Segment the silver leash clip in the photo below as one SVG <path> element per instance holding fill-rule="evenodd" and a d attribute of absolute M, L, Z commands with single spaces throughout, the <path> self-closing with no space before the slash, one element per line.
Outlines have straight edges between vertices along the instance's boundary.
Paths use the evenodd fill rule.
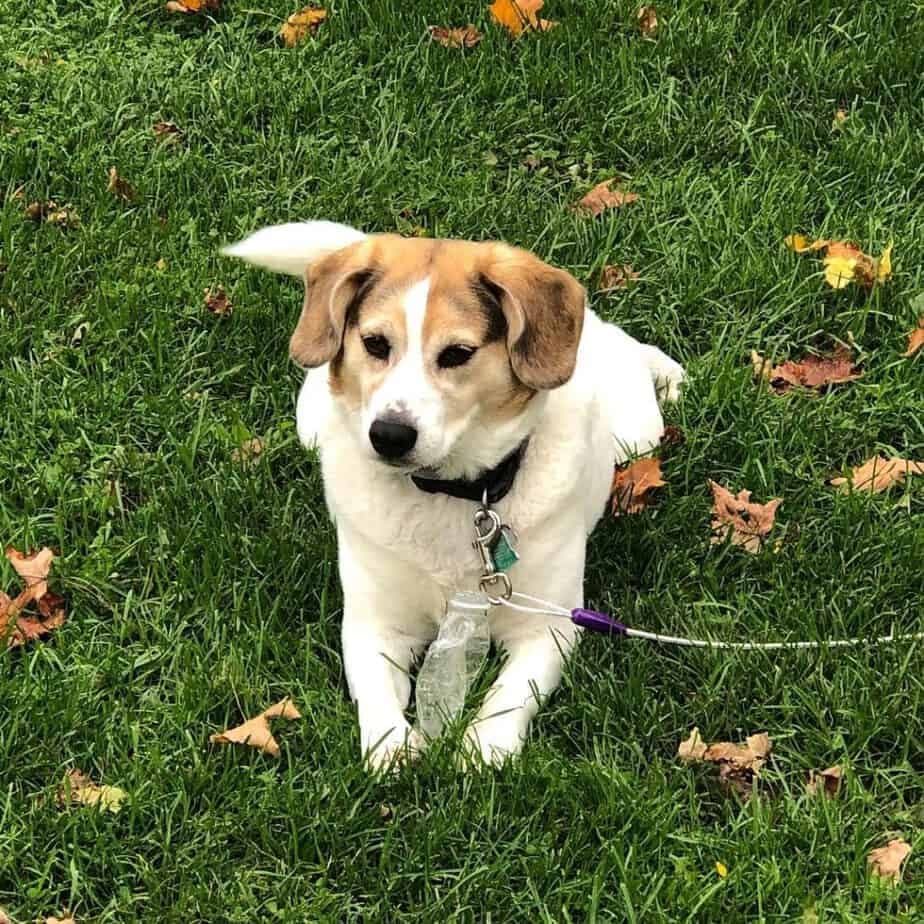
<path fill-rule="evenodd" d="M 473 546 L 479 554 L 482 565 L 482 575 L 479 582 L 480 590 L 493 602 L 510 599 L 513 589 L 510 579 L 503 571 L 499 570 L 495 561 L 493 550 L 499 539 L 503 537 L 505 528 L 498 514 L 488 506 L 486 493 L 482 504 L 476 511 L 474 517 L 475 536 Z"/>

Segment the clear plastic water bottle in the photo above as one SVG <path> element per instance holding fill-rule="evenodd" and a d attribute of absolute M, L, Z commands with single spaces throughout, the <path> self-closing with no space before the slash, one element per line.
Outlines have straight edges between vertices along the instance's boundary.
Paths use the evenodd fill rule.
<path fill-rule="evenodd" d="M 446 614 L 436 638 L 430 646 L 418 674 L 416 685 L 416 711 L 418 728 L 430 740 L 438 738 L 446 724 L 461 715 L 467 693 L 486 658 L 490 643 L 490 633 L 488 617 L 489 602 L 485 594 L 474 592 L 457 592 L 448 600 Z"/>

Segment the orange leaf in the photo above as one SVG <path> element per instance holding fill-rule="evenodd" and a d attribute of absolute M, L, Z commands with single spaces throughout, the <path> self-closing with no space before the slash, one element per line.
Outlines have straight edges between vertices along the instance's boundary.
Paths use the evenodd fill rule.
<path fill-rule="evenodd" d="M 869 851 L 867 858 L 871 873 L 878 878 L 894 883 L 900 882 L 902 865 L 911 851 L 911 846 L 900 837 L 889 841 L 886 846 Z"/>
<path fill-rule="evenodd" d="M 441 45 L 448 48 L 472 48 L 482 41 L 484 35 L 474 26 L 470 24 L 463 27 L 448 28 L 437 26 L 429 26 L 428 30 L 432 39 Z"/>
<path fill-rule="evenodd" d="M 778 366 L 771 367 L 771 363 L 754 350 L 751 359 L 756 377 L 766 379 L 777 393 L 785 393 L 795 386 L 818 390 L 834 384 L 844 383 L 858 379 L 862 374 L 854 364 L 850 351 L 844 348 L 839 348 L 833 354 L 826 356 L 808 355 L 797 361 L 789 360 Z"/>
<path fill-rule="evenodd" d="M 495 0 L 488 8 L 495 21 L 509 31 L 515 38 L 520 36 L 524 31 L 548 31 L 559 24 L 556 22 L 538 18 L 538 11 L 544 7 L 544 0 Z"/>
<path fill-rule="evenodd" d="M 633 282 L 639 280 L 639 273 L 633 270 L 633 267 L 629 264 L 604 266 L 601 274 L 598 288 L 601 290 L 608 290 L 616 288 L 626 288 L 630 280 Z"/>
<path fill-rule="evenodd" d="M 903 355 L 907 357 L 913 355 L 924 346 L 924 314 L 918 319 L 918 326 L 908 334 L 908 342 L 907 349 Z"/>
<path fill-rule="evenodd" d="M 195 14 L 218 10 L 220 6 L 221 0 L 169 0 L 166 5 L 166 11 L 174 13 Z"/>
<path fill-rule="evenodd" d="M 287 697 L 265 710 L 255 717 L 234 728 L 210 736 L 210 742 L 222 744 L 244 744 L 258 749 L 273 756 L 278 756 L 280 752 L 279 746 L 270 729 L 268 719 L 280 717 L 292 720 L 301 718 L 301 714 Z"/>
<path fill-rule="evenodd" d="M 844 491 L 854 490 L 869 493 L 880 493 L 887 490 L 897 483 L 903 482 L 906 477 L 913 474 L 924 474 L 924 462 L 915 462 L 896 457 L 888 459 L 878 455 L 869 459 L 860 466 L 853 469 L 848 476 L 831 479 L 830 484 Z"/>
<path fill-rule="evenodd" d="M 314 35 L 328 16 L 325 9 L 308 6 L 289 16 L 285 23 L 280 28 L 279 35 L 286 47 L 292 48 L 308 35 Z"/>
<path fill-rule="evenodd" d="M 611 489 L 612 508 L 614 516 L 638 513 L 650 506 L 652 499 L 651 495 L 654 490 L 667 484 L 661 477 L 660 460 L 656 458 L 641 458 L 628 465 L 616 468 Z"/>
<path fill-rule="evenodd" d="M 23 554 L 11 546 L 6 549 L 5 554 L 15 571 L 25 583 L 27 588 L 33 592 L 33 598 L 37 599 L 48 592 L 47 580 L 55 555 L 49 547 L 43 547 L 40 551 L 27 554 Z"/>
<path fill-rule="evenodd" d="M 599 183 L 592 189 L 577 203 L 576 208 L 588 212 L 595 217 L 610 208 L 618 208 L 636 201 L 639 197 L 636 193 L 610 188 L 617 179 L 613 178 Z"/>
<path fill-rule="evenodd" d="M 732 544 L 741 546 L 754 555 L 760 551 L 767 536 L 775 524 L 776 511 L 783 501 L 780 497 L 765 504 L 758 504 L 750 501 L 751 491 L 743 490 L 736 496 L 720 485 L 710 479 L 709 484 L 714 496 L 712 528 L 713 534 L 712 540 L 714 544 L 730 540 Z"/>

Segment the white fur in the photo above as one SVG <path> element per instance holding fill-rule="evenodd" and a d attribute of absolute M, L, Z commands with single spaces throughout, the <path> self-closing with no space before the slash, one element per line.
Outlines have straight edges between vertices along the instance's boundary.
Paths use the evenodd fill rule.
<path fill-rule="evenodd" d="M 320 449 L 327 504 L 337 524 L 340 574 L 344 592 L 343 653 L 349 688 L 358 708 L 363 753 L 374 767 L 385 766 L 408 745 L 419 748 L 404 714 L 410 695 L 409 669 L 436 634 L 448 597 L 457 590 L 476 590 L 481 567 L 472 546 L 474 503 L 419 491 L 406 474 L 383 465 L 363 443 L 370 420 L 357 427 L 356 419 L 328 392 L 326 367 L 309 372 L 297 403 L 297 426 L 302 441 Z M 520 561 L 509 571 L 515 589 L 572 608 L 582 605 L 586 539 L 607 505 L 614 462 L 657 446 L 663 425 L 655 388 L 656 379 L 673 395 L 683 376 L 682 368 L 654 347 L 642 345 L 613 325 L 604 323 L 588 307 L 575 374 L 565 386 L 536 396 L 525 415 L 502 428 L 468 428 L 454 443 L 455 471 L 442 472 L 446 477 L 469 476 L 496 464 L 529 435 L 528 448 L 512 489 L 495 509 L 518 532 Z M 469 748 L 494 764 L 519 751 L 538 706 L 558 685 L 563 664 L 579 633 L 568 620 L 491 608 L 492 640 L 507 651 L 505 665 L 465 735 Z M 399 362 L 408 364 L 382 401 L 420 401 L 419 414 L 430 414 L 418 340 L 429 281 L 411 287 L 404 297 L 411 345 Z M 438 414 L 425 423 L 439 429 Z M 274 257 L 264 265 L 278 266 Z"/>

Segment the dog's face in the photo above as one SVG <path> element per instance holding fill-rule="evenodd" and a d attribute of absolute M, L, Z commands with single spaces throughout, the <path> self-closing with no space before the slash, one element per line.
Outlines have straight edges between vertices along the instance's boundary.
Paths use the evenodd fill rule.
<path fill-rule="evenodd" d="M 585 290 L 568 274 L 545 264 L 531 254 L 502 244 L 422 240 L 383 235 L 371 237 L 325 256 L 307 269 L 305 303 L 291 342 L 292 358 L 309 368 L 330 362 L 330 388 L 354 425 L 362 448 L 386 464 L 408 472 L 425 470 L 469 474 L 500 461 L 490 457 L 498 435 L 516 431 L 538 392 L 564 384 L 573 373 L 585 307 Z"/>

